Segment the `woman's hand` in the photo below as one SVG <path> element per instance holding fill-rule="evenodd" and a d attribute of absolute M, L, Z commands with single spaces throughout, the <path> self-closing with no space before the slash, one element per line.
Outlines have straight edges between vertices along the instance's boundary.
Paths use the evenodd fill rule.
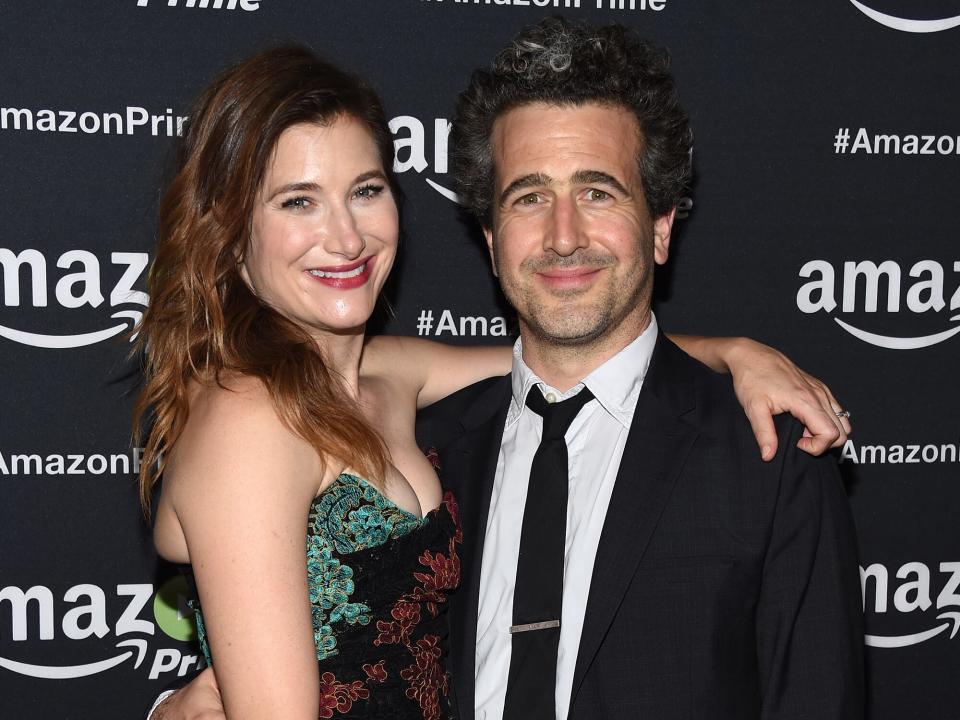
<path fill-rule="evenodd" d="M 776 453 L 779 444 L 772 416 L 787 411 L 804 425 L 803 436 L 798 443 L 798 448 L 812 455 L 821 455 L 830 448 L 842 446 L 852 430 L 848 417 L 838 417 L 837 413 L 842 411 L 842 406 L 823 382 L 800 369 L 782 353 L 772 348 L 747 338 L 704 338 L 681 336 L 671 338 L 687 352 L 716 371 L 731 373 L 736 394 L 752 426 L 763 460 L 770 461 Z"/>
<path fill-rule="evenodd" d="M 842 406 L 823 382 L 802 370 L 782 353 L 770 347 L 746 338 L 736 338 L 725 357 L 733 380 L 735 392 L 750 421 L 764 460 L 771 460 L 777 452 L 778 439 L 772 416 L 787 411 L 804 425 L 803 435 L 797 444 L 798 448 L 812 455 L 821 455 L 829 449 L 843 445 L 852 429 L 848 417 L 838 417 L 837 413 L 842 411 Z"/>

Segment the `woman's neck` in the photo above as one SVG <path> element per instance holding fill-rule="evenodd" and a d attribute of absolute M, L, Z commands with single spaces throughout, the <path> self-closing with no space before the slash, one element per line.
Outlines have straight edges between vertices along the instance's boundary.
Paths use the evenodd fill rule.
<path fill-rule="evenodd" d="M 336 373 L 342 377 L 345 387 L 352 397 L 357 398 L 359 394 L 359 368 L 365 339 L 363 327 L 354 331 L 335 333 L 328 332 L 320 333 L 314 333 L 314 337 L 317 342 L 329 370 Z"/>

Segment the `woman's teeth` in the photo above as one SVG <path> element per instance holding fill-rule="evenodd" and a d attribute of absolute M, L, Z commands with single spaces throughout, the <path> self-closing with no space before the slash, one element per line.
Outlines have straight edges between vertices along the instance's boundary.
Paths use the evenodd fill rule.
<path fill-rule="evenodd" d="M 349 271 L 337 272 L 332 272 L 310 269 L 309 273 L 317 277 L 324 278 L 344 279 L 358 276 L 364 272 L 366 268 L 366 263 L 363 264 Z"/>

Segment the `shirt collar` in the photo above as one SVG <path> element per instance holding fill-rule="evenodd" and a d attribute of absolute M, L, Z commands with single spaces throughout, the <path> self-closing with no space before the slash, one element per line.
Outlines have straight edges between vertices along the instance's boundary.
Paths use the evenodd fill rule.
<path fill-rule="evenodd" d="M 585 386 L 589 388 L 604 409 L 628 430 L 631 424 L 642 383 L 650 363 L 658 332 L 656 318 L 651 311 L 650 322 L 645 330 L 627 346 L 596 369 L 564 394 L 544 383 L 527 365 L 522 358 L 522 341 L 518 338 L 513 349 L 513 362 L 511 374 L 512 398 L 506 421 L 507 427 L 517 421 L 525 408 L 525 398 L 533 386 L 538 385 L 543 394 L 554 393 L 559 401 L 576 395 Z"/>

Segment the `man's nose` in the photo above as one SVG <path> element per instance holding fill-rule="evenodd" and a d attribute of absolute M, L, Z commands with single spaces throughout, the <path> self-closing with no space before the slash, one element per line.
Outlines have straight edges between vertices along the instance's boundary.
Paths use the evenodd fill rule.
<path fill-rule="evenodd" d="M 588 241 L 584 226 L 583 218 L 575 200 L 571 198 L 558 197 L 555 202 L 551 214 L 549 227 L 544 239 L 544 249 L 549 249 L 562 256 L 567 256 L 579 249 L 587 246 Z"/>

